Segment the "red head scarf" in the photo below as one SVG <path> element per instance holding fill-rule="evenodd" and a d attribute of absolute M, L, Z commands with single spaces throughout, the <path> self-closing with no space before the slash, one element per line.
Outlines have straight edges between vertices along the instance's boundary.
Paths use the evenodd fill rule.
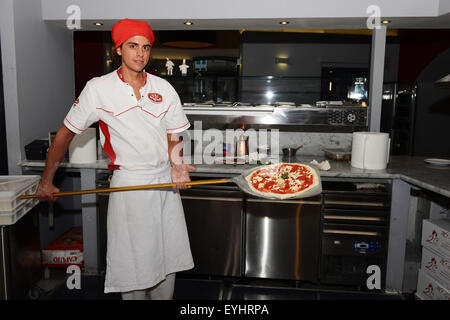
<path fill-rule="evenodd" d="M 112 39 L 116 47 L 117 48 L 128 39 L 134 36 L 144 36 L 149 40 L 151 45 L 153 44 L 155 38 L 152 30 L 149 24 L 143 21 L 134 20 L 128 19 L 123 19 L 114 24 L 111 35 L 112 35 Z"/>

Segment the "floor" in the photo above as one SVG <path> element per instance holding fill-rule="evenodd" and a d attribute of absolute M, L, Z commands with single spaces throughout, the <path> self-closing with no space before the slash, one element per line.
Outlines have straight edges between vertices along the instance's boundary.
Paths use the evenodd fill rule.
<path fill-rule="evenodd" d="M 195 278 L 184 275 L 177 275 L 173 300 L 408 300 L 412 298 L 402 295 L 353 291 L 340 287 L 319 287 L 313 284 L 295 284 L 288 282 L 261 280 L 249 280 L 241 281 L 226 279 L 215 279 Z M 36 300 L 121 300 L 120 294 L 114 293 L 107 294 L 103 293 L 104 275 L 81 275 L 81 289 L 68 290 L 66 282 L 68 276 L 64 270 L 51 270 L 47 279 L 41 279 L 31 291 L 28 298 Z"/>

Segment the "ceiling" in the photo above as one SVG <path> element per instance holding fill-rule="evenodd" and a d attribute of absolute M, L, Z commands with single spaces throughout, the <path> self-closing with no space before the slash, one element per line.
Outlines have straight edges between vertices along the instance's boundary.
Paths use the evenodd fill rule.
<path fill-rule="evenodd" d="M 162 1 L 132 0 L 125 1 L 115 0 L 41 0 L 42 18 L 44 22 L 53 22 L 65 27 L 69 19 L 78 19 L 81 23 L 81 30 L 106 30 L 110 31 L 114 23 L 121 19 L 126 18 L 148 21 L 154 30 L 308 30 L 315 29 L 368 29 L 367 21 L 374 21 L 373 17 L 377 15 L 380 19 L 392 21 L 387 25 L 387 29 L 450 29 L 450 0 L 313 0 L 244 0 L 189 0 L 166 0 Z M 188 26 L 184 24 L 187 20 L 192 21 L 193 25 Z M 282 20 L 289 21 L 287 25 L 279 24 Z M 101 22 L 102 26 L 95 26 L 94 22 Z"/>
<path fill-rule="evenodd" d="M 195 19 L 191 20 L 194 24 L 190 26 L 183 25 L 186 19 L 155 19 L 147 20 L 154 30 L 284 30 L 289 31 L 311 29 L 367 29 L 366 21 L 367 17 L 362 18 L 295 18 L 277 19 L 273 18 L 269 19 Z M 435 17 L 382 17 L 391 21 L 387 26 L 388 29 L 450 29 L 450 13 Z M 81 30 L 111 30 L 113 25 L 118 19 L 111 20 L 105 19 L 87 20 L 81 20 Z M 66 26 L 66 20 L 46 20 L 46 21 Z M 281 25 L 280 20 L 285 20 L 289 21 L 289 25 Z M 93 24 L 100 21 L 103 25 L 99 27 Z"/>

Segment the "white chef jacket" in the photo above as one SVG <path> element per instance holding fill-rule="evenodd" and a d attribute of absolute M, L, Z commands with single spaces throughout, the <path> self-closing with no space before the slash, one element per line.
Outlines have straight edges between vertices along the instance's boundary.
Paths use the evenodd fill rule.
<path fill-rule="evenodd" d="M 82 132 L 95 122 L 99 123 L 101 144 L 111 161 L 109 169 L 145 170 L 158 168 L 166 164 L 169 160 L 168 151 L 167 133 L 176 133 L 181 132 L 189 128 L 190 124 L 184 112 L 178 95 L 171 85 L 165 80 L 156 76 L 146 73 L 146 81 L 144 86 L 140 89 L 141 99 L 138 101 L 131 86 L 124 81 L 120 69 L 109 74 L 91 79 L 86 85 L 79 97 L 75 102 L 64 120 L 65 127 L 77 134 Z"/>
<path fill-rule="evenodd" d="M 132 87 L 124 82 L 119 68 L 112 73 L 90 80 L 72 107 L 64 120 L 64 124 L 72 131 L 78 134 L 83 132 L 94 122 L 99 121 L 101 143 L 111 161 L 109 168 L 114 171 L 111 187 L 164 183 L 171 182 L 171 178 L 168 151 L 167 133 L 177 133 L 187 129 L 190 125 L 183 111 L 178 95 L 168 82 L 158 77 L 146 73 L 146 84 L 140 89 L 141 99 L 137 101 Z M 124 292 L 149 288 L 155 286 L 169 274 L 194 267 L 181 200 L 179 193 L 173 190 L 144 190 L 140 191 L 114 192 L 109 196 L 107 231 L 107 265 L 104 292 Z"/>

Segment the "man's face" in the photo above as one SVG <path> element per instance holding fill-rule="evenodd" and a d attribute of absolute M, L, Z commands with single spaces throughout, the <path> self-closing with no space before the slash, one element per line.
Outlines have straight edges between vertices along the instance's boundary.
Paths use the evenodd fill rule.
<path fill-rule="evenodd" d="M 120 47 L 116 49 L 118 55 L 122 57 L 122 65 L 136 72 L 142 71 L 147 64 L 149 60 L 151 48 L 151 44 L 147 38 L 143 36 L 134 36 L 125 41 Z"/>

